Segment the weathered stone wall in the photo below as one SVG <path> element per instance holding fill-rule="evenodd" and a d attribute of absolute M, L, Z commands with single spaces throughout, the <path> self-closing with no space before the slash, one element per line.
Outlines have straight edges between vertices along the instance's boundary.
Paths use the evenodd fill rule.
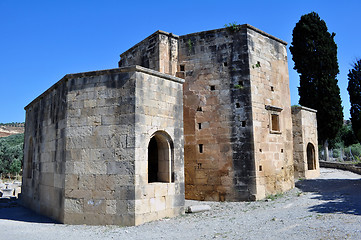
<path fill-rule="evenodd" d="M 293 135 L 294 153 L 294 163 L 295 179 L 304 178 L 309 179 L 318 177 L 320 173 L 318 155 L 318 144 L 317 125 L 317 121 L 316 110 L 300 106 L 293 106 L 292 109 Z M 314 148 L 315 165 L 314 169 L 309 169 L 308 164 L 307 157 L 307 147 L 310 143 Z"/>
<path fill-rule="evenodd" d="M 183 79 L 173 78 L 167 75 L 163 76 L 168 80 L 155 76 L 137 73 L 136 91 L 135 140 L 135 199 L 136 224 L 163 218 L 176 216 L 184 212 L 184 155 L 183 150 L 184 146 L 183 129 L 183 94 L 182 87 Z M 157 137 L 159 153 L 161 150 L 160 141 L 164 140 L 165 147 L 171 151 L 168 153 L 170 165 L 167 165 L 169 172 L 165 169 L 169 175 L 167 180 L 152 182 L 148 179 L 148 171 L 152 170 L 148 168 L 149 154 L 149 144 L 152 137 Z"/>
<path fill-rule="evenodd" d="M 99 224 L 133 225 L 165 217 L 172 217 L 183 212 L 184 200 L 182 111 L 182 86 L 183 80 L 140 67 L 125 68 L 67 75 L 55 85 L 27 107 L 26 139 L 34 138 L 34 146 L 40 149 L 44 148 L 43 161 L 34 160 L 36 173 L 33 181 L 25 179 L 24 185 L 25 205 L 59 221 L 70 224 Z M 168 145 L 173 151 L 172 166 L 173 181 L 166 183 L 147 183 L 147 160 L 148 146 L 151 135 L 160 131 L 169 134 L 172 145 Z M 51 194 L 59 190 L 59 194 L 52 198 L 37 193 L 37 187 L 46 189 L 45 194 Z M 39 113 L 38 105 L 49 103 L 49 108 L 46 104 Z M 43 170 L 44 162 L 54 162 Z M 25 160 L 28 156 L 31 151 L 25 151 Z M 37 150 L 34 157 L 41 159 Z M 44 184 L 46 188 L 42 186 L 42 179 L 46 176 Z M 39 119 L 44 119 L 42 125 L 38 124 Z M 141 205 L 148 200 L 147 208 Z M 37 203 L 32 200 L 39 195 Z M 32 129 L 42 131 L 41 135 Z M 29 167 L 25 163 L 24 172 Z M 51 127 L 44 128 L 45 123 Z"/>
<path fill-rule="evenodd" d="M 68 103 L 68 111 L 66 135 L 67 143 L 66 175 L 65 182 L 65 211 L 64 222 L 70 224 L 107 224 L 134 225 L 134 174 L 135 170 L 134 161 L 135 101 L 135 86 L 136 78 L 134 72 L 120 72 L 108 73 L 104 71 L 84 76 L 80 75 L 70 76 L 66 84 L 69 90 L 67 99 Z"/>
<path fill-rule="evenodd" d="M 120 68 L 133 65 L 138 65 L 163 73 L 175 76 L 177 70 L 178 56 L 178 36 L 171 33 L 164 32 L 159 30 L 148 37 L 125 52 L 120 55 L 121 58 L 118 64 Z"/>
<path fill-rule="evenodd" d="M 286 43 L 263 32 L 252 27 L 247 27 L 247 34 L 250 71 L 251 92 L 252 104 L 253 131 L 255 158 L 255 174 L 257 178 L 257 190 L 256 199 L 260 199 L 269 194 L 274 194 L 288 190 L 294 187 L 293 166 L 293 150 L 292 125 L 289 83 L 287 61 Z"/>
<path fill-rule="evenodd" d="M 249 200 L 255 189 L 254 174 L 254 165 L 252 137 L 252 122 L 248 56 L 246 34 L 246 27 L 234 33 L 227 29 L 214 30 L 181 36 L 179 42 L 179 71 L 183 71 L 185 79 L 184 90 L 184 119 L 185 155 L 186 198 L 190 199 L 222 201 L 227 200 Z"/>
<path fill-rule="evenodd" d="M 66 115 L 67 103 L 66 98 L 68 91 L 66 84 L 51 88 L 46 94 L 41 95 L 39 99 L 26 107 L 26 119 L 24 149 L 23 177 L 21 201 L 23 205 L 27 206 L 37 212 L 48 216 L 59 221 L 63 220 L 64 202 L 64 191 L 66 147 Z"/>
<path fill-rule="evenodd" d="M 361 174 L 361 167 L 358 163 L 358 165 L 348 163 L 336 162 L 330 162 L 319 160 L 319 163 L 320 167 L 329 168 L 333 168 L 350 171 L 355 173 L 357 174 Z"/>
<path fill-rule="evenodd" d="M 293 158 L 292 129 L 286 43 L 249 25 L 244 25 L 234 28 L 220 29 L 180 36 L 178 40 L 178 66 L 176 75 L 185 79 L 184 90 L 184 106 L 185 168 L 186 198 L 190 199 L 223 201 L 228 200 L 253 200 L 262 198 L 267 195 L 285 191 L 294 186 L 293 173 Z M 167 56 L 169 48 L 149 54 L 149 50 L 161 45 L 158 41 L 148 41 L 153 35 L 122 54 L 121 64 L 124 66 L 134 59 L 138 65 L 142 59 L 157 59 L 163 54 Z M 154 70 L 160 69 L 149 65 Z M 133 56 L 144 56 L 137 59 Z"/>

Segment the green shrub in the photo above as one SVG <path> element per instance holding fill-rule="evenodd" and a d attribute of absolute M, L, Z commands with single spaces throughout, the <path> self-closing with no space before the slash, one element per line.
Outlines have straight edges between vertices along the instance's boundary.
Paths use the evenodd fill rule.
<path fill-rule="evenodd" d="M 345 155 L 349 158 L 356 159 L 361 157 L 361 144 L 359 143 L 355 144 L 354 144 L 346 148 L 345 149 Z"/>
<path fill-rule="evenodd" d="M 340 156 L 340 150 L 338 149 L 333 149 L 333 156 L 331 157 L 335 158 L 339 158 Z"/>

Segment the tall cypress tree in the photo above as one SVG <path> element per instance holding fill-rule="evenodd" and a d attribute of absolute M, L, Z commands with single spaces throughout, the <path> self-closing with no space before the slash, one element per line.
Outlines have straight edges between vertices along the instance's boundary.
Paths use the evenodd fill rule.
<path fill-rule="evenodd" d="M 317 110 L 318 137 L 320 142 L 327 148 L 328 140 L 334 138 L 343 124 L 343 115 L 340 94 L 340 90 L 338 86 L 336 77 L 339 72 L 337 57 L 337 46 L 334 41 L 335 33 L 330 34 L 324 21 L 320 19 L 319 14 L 312 12 L 308 14 L 303 15 L 293 30 L 293 37 L 290 49 L 292 54 L 292 58 L 295 64 L 294 68 L 300 75 L 300 87 L 298 88 L 300 99 L 299 104 L 306 107 L 312 108 Z"/>
<path fill-rule="evenodd" d="M 354 69 L 349 70 L 348 79 L 349 81 L 347 90 L 348 90 L 350 98 L 351 107 L 350 111 L 352 126 L 354 132 L 359 142 L 360 141 L 361 143 L 361 59 L 360 59 L 354 63 L 353 68 Z"/>

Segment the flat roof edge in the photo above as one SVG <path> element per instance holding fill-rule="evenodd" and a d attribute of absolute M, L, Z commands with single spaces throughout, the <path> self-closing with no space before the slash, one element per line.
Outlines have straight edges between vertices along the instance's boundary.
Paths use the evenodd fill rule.
<path fill-rule="evenodd" d="M 292 108 L 297 109 L 305 110 L 311 112 L 317 113 L 317 110 L 310 108 L 302 106 L 292 106 Z"/>
<path fill-rule="evenodd" d="M 26 110 L 41 99 L 47 95 L 56 88 L 70 79 L 74 79 L 78 78 L 87 77 L 98 76 L 106 74 L 110 74 L 128 72 L 140 72 L 159 77 L 165 79 L 183 84 L 185 81 L 184 79 L 173 76 L 166 74 L 140 66 L 136 65 L 133 65 L 133 66 L 118 68 L 102 70 L 85 72 L 72 74 L 67 74 L 57 82 L 41 94 L 27 105 L 23 108 Z"/>
<path fill-rule="evenodd" d="M 247 28 L 257 32 L 261 34 L 279 42 L 282 44 L 287 45 L 288 43 L 276 37 L 261 30 L 249 24 L 243 24 L 238 26 L 244 29 L 245 28 Z M 205 33 L 218 32 L 222 31 L 228 28 L 226 26 L 225 28 L 221 28 L 217 29 L 202 31 L 179 36 L 182 38 L 187 37 L 188 37 L 192 35 L 196 35 L 201 33 Z"/>

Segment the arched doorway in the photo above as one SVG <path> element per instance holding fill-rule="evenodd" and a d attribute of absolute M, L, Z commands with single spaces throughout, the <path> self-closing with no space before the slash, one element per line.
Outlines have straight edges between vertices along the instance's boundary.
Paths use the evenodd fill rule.
<path fill-rule="evenodd" d="M 316 169 L 316 164 L 315 153 L 315 149 L 312 143 L 308 143 L 307 148 L 307 162 L 308 170 L 312 170 Z"/>
<path fill-rule="evenodd" d="M 152 135 L 148 145 L 148 183 L 155 182 L 173 182 L 173 166 L 174 165 L 173 160 L 173 143 L 170 137 L 167 133 L 159 131 Z"/>

